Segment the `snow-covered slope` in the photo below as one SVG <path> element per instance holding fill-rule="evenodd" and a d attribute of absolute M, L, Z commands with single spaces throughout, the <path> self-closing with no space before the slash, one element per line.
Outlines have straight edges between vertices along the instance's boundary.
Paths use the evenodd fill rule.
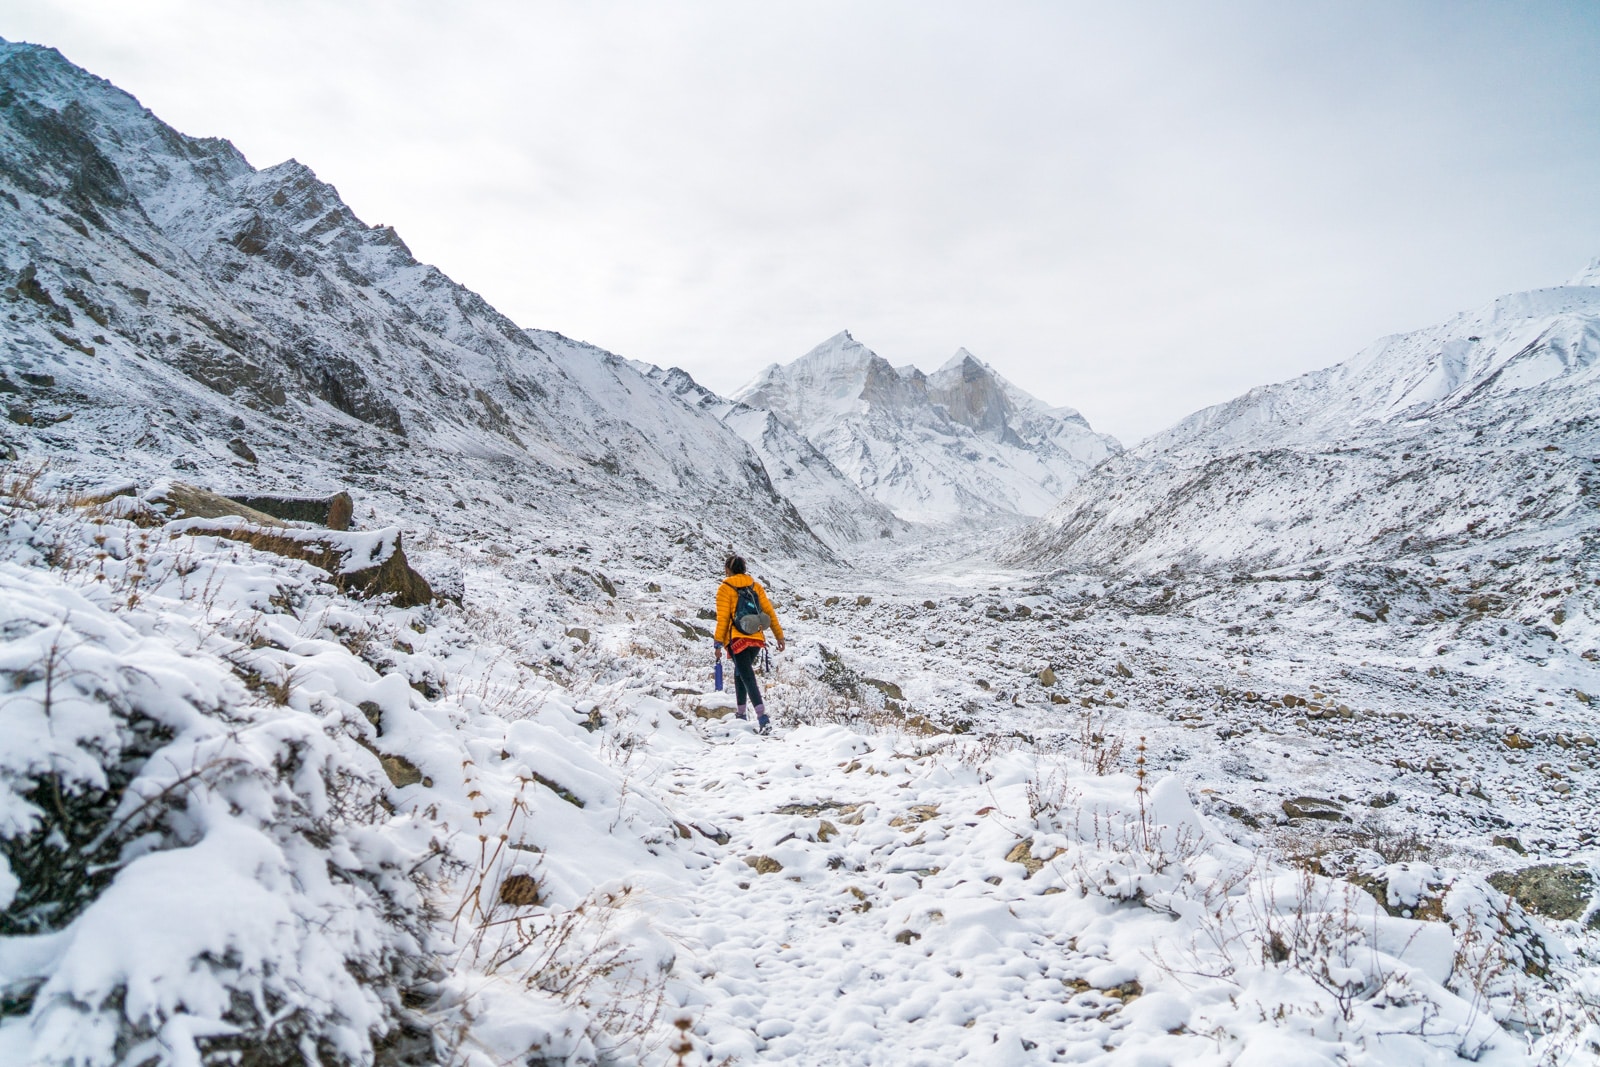
<path fill-rule="evenodd" d="M 1600 435 L 1600 270 L 1591 267 L 1565 286 L 1509 295 L 1439 326 L 1383 339 L 1344 363 L 1283 383 L 1257 388 L 1230 402 L 1200 411 L 1097 470 L 1009 551 L 1012 559 L 1099 570 L 1152 571 L 1170 566 L 1251 568 L 1350 558 L 1378 559 L 1501 542 L 1553 542 L 1594 529 Z"/>
<path fill-rule="evenodd" d="M 337 474 L 345 485 L 412 493 L 420 477 L 440 483 L 438 496 L 462 499 L 488 485 L 508 506 L 581 523 L 609 516 L 655 528 L 687 521 L 721 533 L 737 515 L 748 547 L 793 553 L 826 551 L 769 481 L 745 442 L 716 418 L 674 400 L 625 360 L 552 334 L 528 334 L 438 270 L 416 261 L 393 229 L 365 225 L 306 167 L 293 161 L 257 172 L 226 140 L 186 138 L 162 123 L 129 96 L 42 47 L 0 43 L 0 77 L 6 96 L 0 127 L 0 274 L 7 314 L 0 322 L 0 385 L 14 414 L 0 447 L 62 463 L 115 465 L 126 477 L 232 468 L 240 480 L 267 488 Z"/>
<path fill-rule="evenodd" d="M 963 349 L 931 376 L 911 367 L 897 369 L 843 331 L 788 366 L 771 365 L 735 396 L 749 407 L 768 410 L 807 439 L 855 483 L 902 518 L 917 521 L 937 521 L 988 515 L 1040 515 L 1097 463 L 1120 450 L 1114 439 L 1094 432 L 1077 411 L 1047 406 L 1011 384 Z"/>

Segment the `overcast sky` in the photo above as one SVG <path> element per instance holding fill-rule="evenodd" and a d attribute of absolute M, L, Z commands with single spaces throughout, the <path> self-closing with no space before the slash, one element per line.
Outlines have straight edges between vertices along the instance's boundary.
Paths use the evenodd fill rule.
<path fill-rule="evenodd" d="M 395 225 L 414 253 L 480 293 L 522 325 L 554 329 L 653 364 L 678 365 L 725 394 L 844 328 L 892 362 L 934 368 L 963 345 L 1043 400 L 1077 407 L 1097 427 L 1131 443 L 1205 404 L 1345 358 L 1381 335 L 1427 325 L 1504 292 L 1561 283 L 1600 253 L 1600 2 L 1009 3 L 491 2 L 416 0 L 0 0 L 0 37 L 44 43 L 127 90 L 183 133 L 229 137 L 258 168 L 295 157 L 333 184 L 364 221 Z"/>

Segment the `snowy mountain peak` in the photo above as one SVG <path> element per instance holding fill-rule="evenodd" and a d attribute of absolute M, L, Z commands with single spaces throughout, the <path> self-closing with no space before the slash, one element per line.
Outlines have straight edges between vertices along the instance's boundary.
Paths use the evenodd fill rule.
<path fill-rule="evenodd" d="M 1600 286 L 1600 257 L 1594 257 L 1590 262 L 1587 267 L 1580 271 L 1567 282 L 1567 286 Z"/>
<path fill-rule="evenodd" d="M 771 365 L 735 396 L 743 404 L 768 410 L 812 442 L 835 466 L 904 519 L 940 521 L 983 515 L 1041 515 L 1090 467 L 1121 448 L 1113 439 L 1095 433 L 1075 411 L 1051 408 L 1009 383 L 965 349 L 931 376 L 909 366 L 897 368 L 843 331 L 787 366 Z"/>
<path fill-rule="evenodd" d="M 978 369 L 988 369 L 986 365 L 964 347 L 960 347 L 955 354 L 934 372 L 934 377 L 949 371 L 971 367 Z"/>

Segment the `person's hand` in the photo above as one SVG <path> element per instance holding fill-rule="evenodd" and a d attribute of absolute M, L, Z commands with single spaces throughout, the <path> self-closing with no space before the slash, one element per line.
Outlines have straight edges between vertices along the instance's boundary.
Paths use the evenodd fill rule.
<path fill-rule="evenodd" d="M 723 657 L 723 647 L 719 642 L 715 649 L 715 656 L 717 661 L 721 661 Z"/>
<path fill-rule="evenodd" d="M 777 649 L 780 653 L 784 651 L 786 646 L 785 640 L 781 637 L 776 638 Z"/>

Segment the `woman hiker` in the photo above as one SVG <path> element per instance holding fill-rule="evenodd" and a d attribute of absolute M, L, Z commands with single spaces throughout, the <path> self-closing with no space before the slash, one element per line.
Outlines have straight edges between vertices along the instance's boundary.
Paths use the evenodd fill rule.
<path fill-rule="evenodd" d="M 765 590 L 746 571 L 746 562 L 740 555 L 730 555 L 725 562 L 725 578 L 717 590 L 716 656 L 720 661 L 725 646 L 733 663 L 738 719 L 747 720 L 746 699 L 755 706 L 758 733 L 770 733 L 770 723 L 754 671 L 754 663 L 764 646 L 763 626 L 756 625 L 750 634 L 739 628 L 738 623 L 750 624 L 749 613 L 751 593 L 766 619 L 762 621 L 772 629 L 779 653 L 785 649 L 783 630 Z"/>

